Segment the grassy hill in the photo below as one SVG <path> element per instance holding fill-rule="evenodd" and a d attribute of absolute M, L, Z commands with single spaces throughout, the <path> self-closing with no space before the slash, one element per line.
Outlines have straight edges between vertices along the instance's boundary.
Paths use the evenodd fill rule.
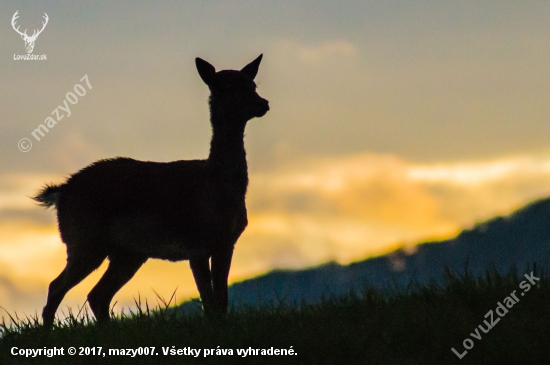
<path fill-rule="evenodd" d="M 327 298 L 316 304 L 290 307 L 283 304 L 260 308 L 242 308 L 229 314 L 227 318 L 205 318 L 201 315 L 182 316 L 173 311 L 163 310 L 153 316 L 143 304 L 139 312 L 122 316 L 106 326 L 98 326 L 88 318 L 78 319 L 71 317 L 50 332 L 46 331 L 32 317 L 2 328 L 3 336 L 0 340 L 0 364 L 270 364 L 523 364 L 546 364 L 550 355 L 550 281 L 548 275 L 535 267 L 502 275 L 493 270 L 478 280 L 469 275 L 456 276 L 448 271 L 442 284 L 434 283 L 419 287 L 411 286 L 405 291 L 382 291 L 369 288 L 337 298 Z M 65 355 L 52 357 L 40 356 L 33 358 L 10 354 L 25 349 L 49 349 L 63 347 Z M 153 352 L 159 355 L 114 355 L 111 349 L 137 349 Z M 67 355 L 70 345 L 79 351 L 94 351 L 96 355 Z M 294 353 L 283 355 L 260 354 L 272 348 Z M 185 353 L 186 349 L 201 350 L 197 358 Z M 171 349 L 180 350 L 181 355 L 162 355 Z M 479 327 L 488 328 L 484 321 L 495 324 L 486 334 Z M 498 303 L 511 305 L 505 313 Z M 512 294 L 519 298 L 516 303 L 509 302 Z M 532 272 L 531 283 L 524 275 Z M 247 357 L 236 351 L 247 350 Z M 251 349 L 261 349 L 253 355 Z M 452 348 L 463 357 L 459 359 Z"/>

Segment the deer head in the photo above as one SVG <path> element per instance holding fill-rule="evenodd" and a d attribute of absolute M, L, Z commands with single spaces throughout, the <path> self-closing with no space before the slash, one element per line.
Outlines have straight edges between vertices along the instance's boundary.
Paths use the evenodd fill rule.
<path fill-rule="evenodd" d="M 45 21 L 41 30 L 34 30 L 33 35 L 29 37 L 26 33 L 26 28 L 24 32 L 19 31 L 19 27 L 16 28 L 16 20 L 19 16 L 17 10 L 12 19 L 11 23 L 13 28 L 17 33 L 21 35 L 22 38 L 25 42 L 25 46 L 27 53 L 32 53 L 35 43 L 35 41 L 39 34 L 43 31 L 47 24 L 49 19 L 46 13 L 44 14 Z"/>

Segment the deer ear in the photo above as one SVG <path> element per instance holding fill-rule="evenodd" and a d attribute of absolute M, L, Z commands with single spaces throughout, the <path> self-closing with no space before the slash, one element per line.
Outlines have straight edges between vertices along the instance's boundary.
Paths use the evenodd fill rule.
<path fill-rule="evenodd" d="M 210 85 L 212 78 L 215 74 L 216 72 L 214 66 L 202 59 L 197 57 L 195 60 L 197 69 L 200 76 L 205 83 L 205 84 Z"/>
<path fill-rule="evenodd" d="M 244 68 L 240 71 L 252 79 L 256 77 L 258 71 L 259 65 L 262 59 L 263 54 L 260 54 L 256 59 L 244 67 Z"/>

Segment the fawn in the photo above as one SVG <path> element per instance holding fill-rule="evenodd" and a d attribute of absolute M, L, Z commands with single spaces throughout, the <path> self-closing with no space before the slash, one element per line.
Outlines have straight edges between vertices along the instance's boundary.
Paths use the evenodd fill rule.
<path fill-rule="evenodd" d="M 244 146 L 244 131 L 248 120 L 265 115 L 269 109 L 269 102 L 257 95 L 255 81 L 262 55 L 240 70 L 224 70 L 217 72 L 211 64 L 199 58 L 195 60 L 199 75 L 211 91 L 209 102 L 212 128 L 213 132 L 209 156 L 206 160 L 182 160 L 165 163 L 140 161 L 129 158 L 116 158 L 97 161 L 72 175 L 60 185 L 46 185 L 34 199 L 43 206 L 56 208 L 61 239 L 67 245 L 67 264 L 59 276 L 51 282 L 46 303 L 42 315 L 44 325 L 52 328 L 56 310 L 67 292 L 100 266 L 105 259 L 109 257 L 109 266 L 100 280 L 86 297 L 97 322 L 108 322 L 110 303 L 116 292 L 131 279 L 149 257 L 173 261 L 188 260 L 201 298 L 205 314 L 227 314 L 228 294 L 227 281 L 235 243 L 248 224 L 245 198 L 248 182 L 247 162 Z"/>

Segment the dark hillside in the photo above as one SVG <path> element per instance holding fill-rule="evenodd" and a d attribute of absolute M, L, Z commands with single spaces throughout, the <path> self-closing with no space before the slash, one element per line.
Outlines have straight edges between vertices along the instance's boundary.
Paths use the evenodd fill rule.
<path fill-rule="evenodd" d="M 230 287 L 230 301 L 237 306 L 244 304 L 249 305 L 279 303 L 282 299 L 288 303 L 304 301 L 311 303 L 319 301 L 323 296 L 329 297 L 345 294 L 352 290 L 360 290 L 366 286 L 382 289 L 397 286 L 403 288 L 412 283 L 424 285 L 431 279 L 441 282 L 445 267 L 460 274 L 464 274 L 466 266 L 471 275 L 478 276 L 483 275 L 489 267 L 493 267 L 500 273 L 506 273 L 513 264 L 521 274 L 529 264 L 537 263 L 546 267 L 550 259 L 550 199 L 545 199 L 530 204 L 506 217 L 497 217 L 478 225 L 470 230 L 466 230 L 453 239 L 437 242 L 430 242 L 419 245 L 415 253 L 409 255 L 403 250 L 398 250 L 387 255 L 350 264 L 345 266 L 333 262 L 314 268 L 297 271 L 274 271 L 263 276 L 237 283 Z M 193 304 L 183 304 L 187 308 L 192 308 Z"/>

